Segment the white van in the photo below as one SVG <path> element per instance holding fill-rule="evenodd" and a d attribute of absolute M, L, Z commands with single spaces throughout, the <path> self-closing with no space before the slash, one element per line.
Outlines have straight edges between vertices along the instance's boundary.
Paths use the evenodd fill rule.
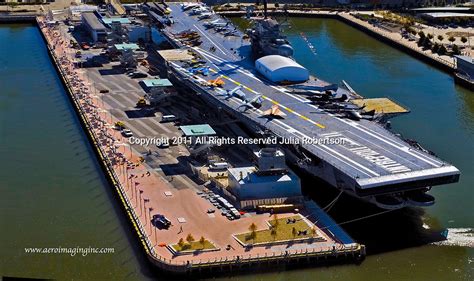
<path fill-rule="evenodd" d="M 210 170 L 224 170 L 228 168 L 229 166 L 227 162 L 216 162 L 209 165 Z"/>
<path fill-rule="evenodd" d="M 174 115 L 163 115 L 161 121 L 161 122 L 165 123 L 163 122 L 169 122 L 178 121 L 178 118 Z"/>

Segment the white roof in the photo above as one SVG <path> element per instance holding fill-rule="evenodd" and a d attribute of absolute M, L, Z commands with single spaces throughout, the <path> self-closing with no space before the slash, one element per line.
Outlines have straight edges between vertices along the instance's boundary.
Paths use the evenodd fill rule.
<path fill-rule="evenodd" d="M 423 15 L 435 18 L 454 17 L 474 17 L 474 14 L 465 13 L 461 13 L 443 12 L 435 12 L 433 13 L 422 13 L 422 15 Z"/>
<path fill-rule="evenodd" d="M 294 67 L 298 68 L 305 69 L 305 68 L 290 58 L 278 55 L 269 55 L 261 58 L 256 61 L 256 63 L 259 63 L 263 65 L 270 71 L 274 71 L 281 68 L 291 66 L 289 67 Z"/>

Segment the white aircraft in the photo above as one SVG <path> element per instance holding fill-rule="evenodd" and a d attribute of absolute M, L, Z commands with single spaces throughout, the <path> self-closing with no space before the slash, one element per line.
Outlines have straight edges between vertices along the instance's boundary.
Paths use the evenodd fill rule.
<path fill-rule="evenodd" d="M 198 20 L 209 19 L 210 19 L 212 15 L 213 14 L 209 12 L 207 13 L 202 13 L 199 17 L 198 15 Z"/>
<path fill-rule="evenodd" d="M 202 6 L 198 3 L 185 3 L 181 5 L 182 10 L 185 11 L 198 7 Z"/>
<path fill-rule="evenodd" d="M 237 108 L 244 107 L 244 111 L 253 108 L 257 109 L 261 107 L 263 102 L 262 95 L 258 94 L 260 95 L 257 95 L 253 98 L 250 100 L 245 100 L 243 104 L 242 104 Z"/>
<path fill-rule="evenodd" d="M 227 91 L 225 95 L 228 97 L 226 98 L 234 97 L 232 96 L 238 95 L 236 94 L 240 91 L 241 93 L 242 86 L 238 86 L 233 89 L 229 91 Z M 244 96 L 246 95 L 242 92 L 242 93 Z"/>

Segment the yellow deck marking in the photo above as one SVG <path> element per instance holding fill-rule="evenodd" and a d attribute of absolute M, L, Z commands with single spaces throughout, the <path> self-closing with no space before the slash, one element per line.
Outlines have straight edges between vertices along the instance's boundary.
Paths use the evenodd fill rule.
<path fill-rule="evenodd" d="M 296 115 L 305 120 L 323 129 L 325 128 L 325 126 L 316 122 L 301 114 L 287 107 L 268 97 L 264 95 L 260 95 L 263 96 L 261 97 L 269 101 L 274 104 L 279 106 L 291 113 Z M 245 89 L 257 95 L 260 94 L 249 87 L 244 85 L 243 84 L 236 81 L 225 75 L 220 75 L 220 77 L 224 78 L 230 81 L 238 86 L 242 86 Z M 209 70 L 214 73 L 218 73 L 219 72 L 213 69 Z"/>

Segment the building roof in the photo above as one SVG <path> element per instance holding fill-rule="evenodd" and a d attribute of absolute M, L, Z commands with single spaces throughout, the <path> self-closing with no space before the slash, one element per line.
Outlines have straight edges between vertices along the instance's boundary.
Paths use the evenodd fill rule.
<path fill-rule="evenodd" d="M 474 64 L 474 58 L 467 56 L 456 55 L 456 57 L 455 55 L 456 59 L 462 60 L 471 64 Z"/>
<path fill-rule="evenodd" d="M 98 10 L 98 7 L 93 5 L 80 5 L 76 6 L 70 6 L 69 9 L 71 12 L 71 14 L 75 15 L 80 14 L 86 12 L 93 12 Z"/>
<path fill-rule="evenodd" d="M 280 182 L 289 182 L 298 180 L 297 176 L 291 171 L 287 173 L 283 174 L 270 175 L 260 176 L 255 173 L 256 168 L 252 166 L 250 167 L 243 167 L 229 168 L 228 170 L 231 176 L 242 186 L 248 184 L 268 184 Z"/>
<path fill-rule="evenodd" d="M 269 55 L 261 58 L 256 61 L 256 63 L 259 63 L 265 66 L 268 70 L 273 71 L 277 70 L 277 69 L 290 66 L 290 67 L 294 67 L 303 69 L 307 70 L 306 69 L 295 61 L 287 57 L 276 55 Z"/>
<path fill-rule="evenodd" d="M 464 13 L 445 12 L 435 12 L 431 13 L 423 13 L 420 15 L 435 18 L 442 18 L 463 17 L 474 17 L 474 14 Z"/>
<path fill-rule="evenodd" d="M 164 60 L 169 61 L 186 61 L 191 60 L 194 58 L 192 54 L 186 49 L 171 49 L 169 50 L 162 50 L 158 51 L 158 53 Z"/>
<path fill-rule="evenodd" d="M 261 58 L 256 61 L 255 64 L 257 71 L 271 81 L 277 83 L 285 81 L 292 82 L 298 82 L 307 81 L 309 78 L 309 71 L 305 68 L 290 58 L 278 55 L 269 55 Z"/>
<path fill-rule="evenodd" d="M 145 79 L 141 81 L 145 84 L 145 86 L 149 88 L 156 87 L 170 87 L 174 85 L 167 79 Z"/>
<path fill-rule="evenodd" d="M 412 9 L 410 10 L 417 11 L 421 11 L 419 12 L 426 11 L 469 11 L 472 9 L 469 7 L 459 7 L 447 6 L 445 7 L 435 7 L 417 8 Z"/>
<path fill-rule="evenodd" d="M 137 44 L 133 43 L 124 43 L 122 44 L 115 44 L 114 46 L 117 50 L 121 51 L 126 50 L 138 50 L 139 48 L 139 46 Z"/>
<path fill-rule="evenodd" d="M 82 13 L 82 15 L 83 18 L 92 29 L 97 30 L 103 30 L 107 29 L 105 27 L 99 20 L 95 13 L 91 12 L 86 12 Z"/>
<path fill-rule="evenodd" d="M 180 126 L 180 128 L 186 136 L 198 136 L 215 135 L 216 133 L 214 130 L 210 125 L 206 124 L 197 124 L 199 125 L 194 125 Z"/>
<path fill-rule="evenodd" d="M 113 23 L 111 22 L 118 22 L 122 24 L 130 24 L 131 22 L 129 18 L 115 17 L 109 17 L 107 18 L 102 18 L 102 22 L 105 24 L 109 25 Z"/>

